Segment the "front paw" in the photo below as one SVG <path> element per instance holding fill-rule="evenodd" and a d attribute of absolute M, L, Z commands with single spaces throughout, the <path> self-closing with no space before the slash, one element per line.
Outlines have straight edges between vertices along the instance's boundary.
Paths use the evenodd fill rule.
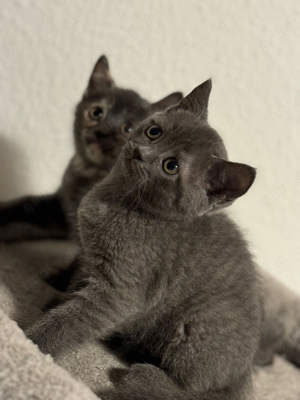
<path fill-rule="evenodd" d="M 59 341 L 55 337 L 55 325 L 47 323 L 47 319 L 44 317 L 25 330 L 25 334 L 31 341 L 37 345 L 42 353 L 46 354 L 50 354 L 54 357 L 58 353 L 59 349 Z"/>
<path fill-rule="evenodd" d="M 128 369 L 120 368 L 112 368 L 109 372 L 109 377 L 114 386 L 114 389 L 105 389 L 96 393 L 100 398 L 104 400 L 140 400 L 140 396 L 136 390 L 134 381 L 136 377 L 134 371 L 135 367 L 132 367 Z M 130 379 L 134 377 L 134 380 Z"/>
<path fill-rule="evenodd" d="M 163 371 L 153 365 L 147 364 L 133 364 L 130 368 L 126 369 L 115 368 L 110 371 L 109 376 L 115 388 L 110 390 L 99 392 L 97 393 L 99 397 L 105 400 L 125 400 L 158 399 L 171 400 L 180 394 L 180 398 L 184 398 L 177 387 Z"/>
<path fill-rule="evenodd" d="M 50 351 L 47 351 L 47 336 L 44 332 L 39 329 L 38 329 L 35 325 L 30 327 L 25 330 L 25 334 L 27 337 L 29 339 L 39 347 L 40 351 L 46 354 Z"/>

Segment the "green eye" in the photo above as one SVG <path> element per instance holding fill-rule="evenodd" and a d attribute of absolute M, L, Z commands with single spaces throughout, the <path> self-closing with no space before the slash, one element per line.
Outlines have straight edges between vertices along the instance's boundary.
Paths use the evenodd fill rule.
<path fill-rule="evenodd" d="M 89 115 L 91 119 L 95 120 L 99 120 L 101 119 L 103 115 L 103 109 L 97 106 L 90 109 L 92 110 L 89 111 Z"/>
<path fill-rule="evenodd" d="M 175 158 L 171 158 L 164 161 L 163 162 L 163 169 L 167 174 L 174 175 L 178 173 L 179 168 L 177 160 Z"/>
<path fill-rule="evenodd" d="M 162 135 L 162 131 L 160 127 L 156 126 L 153 126 L 149 128 L 146 133 L 147 137 L 152 140 L 156 140 L 158 138 Z"/>

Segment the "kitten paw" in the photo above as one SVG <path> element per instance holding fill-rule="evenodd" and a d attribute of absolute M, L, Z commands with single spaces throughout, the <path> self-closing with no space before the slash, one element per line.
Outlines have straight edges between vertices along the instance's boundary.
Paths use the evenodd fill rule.
<path fill-rule="evenodd" d="M 114 384 L 115 388 L 106 392 L 99 393 L 100 397 L 106 400 L 150 400 L 164 398 L 164 400 L 171 400 L 178 389 L 172 380 L 171 381 L 164 371 L 150 364 L 134 364 L 129 369 L 112 369 L 109 373 L 110 379 Z"/>

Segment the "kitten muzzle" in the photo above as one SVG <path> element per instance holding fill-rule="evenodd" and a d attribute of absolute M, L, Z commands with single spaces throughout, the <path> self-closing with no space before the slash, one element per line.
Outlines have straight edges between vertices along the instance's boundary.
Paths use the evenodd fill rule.
<path fill-rule="evenodd" d="M 134 150 L 132 158 L 139 161 L 143 161 L 142 155 L 140 150 L 139 147 L 136 147 Z"/>
<path fill-rule="evenodd" d="M 102 133 L 97 131 L 96 133 L 95 131 L 95 136 L 93 137 L 86 138 L 86 143 L 89 145 L 97 145 L 102 149 L 100 150 L 106 151 L 113 150 L 115 147 L 115 141 L 114 137 L 110 136 L 108 136 Z"/>

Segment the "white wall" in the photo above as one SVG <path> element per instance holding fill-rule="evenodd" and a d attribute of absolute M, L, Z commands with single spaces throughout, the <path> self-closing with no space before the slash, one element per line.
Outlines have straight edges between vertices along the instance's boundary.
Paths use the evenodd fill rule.
<path fill-rule="evenodd" d="M 119 85 L 135 89 L 151 100 L 155 100 L 175 90 L 182 90 L 187 93 L 208 77 L 213 77 L 210 121 L 224 139 L 232 161 L 244 162 L 258 168 L 257 180 L 248 194 L 233 206 L 231 212 L 247 234 L 260 264 L 271 271 L 292 288 L 300 293 L 300 111 L 300 3 L 296 0 L 277 1 L 167 0 L 43 0 L 12 0 L 1 3 L 0 26 L 1 44 L 0 59 L 1 76 L 0 99 L 0 199 L 7 199 L 27 193 L 41 193 L 55 190 L 73 149 L 72 126 L 74 105 L 84 89 L 93 64 L 101 53 L 108 55 L 113 76 Z"/>

